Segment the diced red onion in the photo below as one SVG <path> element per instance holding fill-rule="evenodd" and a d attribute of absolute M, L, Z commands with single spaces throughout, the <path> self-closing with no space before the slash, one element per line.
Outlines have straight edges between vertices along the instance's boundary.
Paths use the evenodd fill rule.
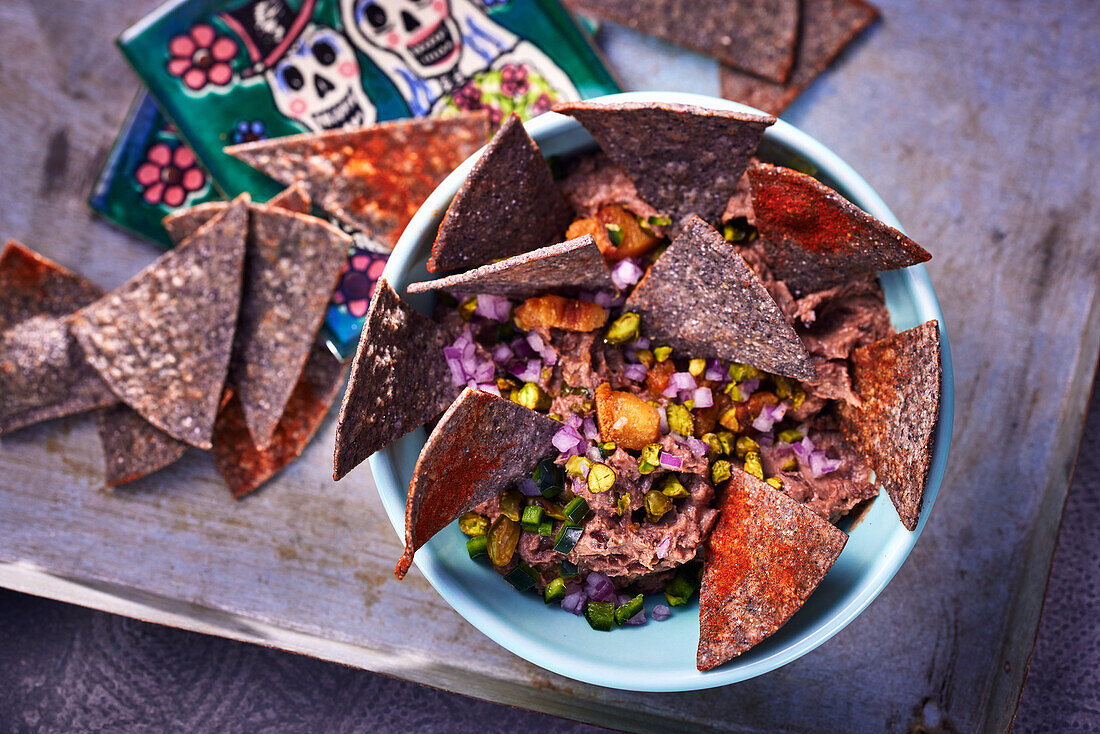
<path fill-rule="evenodd" d="M 738 384 L 738 389 L 743 398 L 746 399 L 757 390 L 760 384 L 760 378 L 750 378 Z"/>
<path fill-rule="evenodd" d="M 582 613 L 585 607 L 587 600 L 587 595 L 579 585 L 571 585 L 567 588 L 567 592 L 561 603 L 561 608 L 573 614 L 578 615 Z"/>
<path fill-rule="evenodd" d="M 615 606 L 622 606 L 628 602 L 633 598 L 628 594 L 620 593 L 616 595 Z"/>
<path fill-rule="evenodd" d="M 542 366 L 542 361 L 537 359 L 531 359 L 521 366 L 514 366 L 509 370 L 516 378 L 524 382 L 538 382 L 541 375 Z"/>
<path fill-rule="evenodd" d="M 666 558 L 669 552 L 671 541 L 671 536 L 666 536 L 658 545 L 656 548 L 656 554 L 657 558 L 662 559 Z"/>
<path fill-rule="evenodd" d="M 561 452 L 565 452 L 575 447 L 583 441 L 583 437 L 573 427 L 564 424 L 555 434 L 552 439 L 553 445 Z"/>
<path fill-rule="evenodd" d="M 708 366 L 704 374 L 704 378 L 711 381 L 728 382 L 730 379 L 728 371 L 719 359 L 709 359 Z"/>
<path fill-rule="evenodd" d="M 771 448 L 775 443 L 775 439 L 770 433 L 758 436 L 756 440 L 758 444 L 762 447 L 767 448 Z"/>
<path fill-rule="evenodd" d="M 598 448 L 593 446 L 587 450 L 586 455 L 590 460 L 598 462 L 602 462 L 603 458 L 602 454 Z"/>
<path fill-rule="evenodd" d="M 535 353 L 527 342 L 524 336 L 516 336 L 509 344 L 516 357 L 523 359 L 529 358 L 535 355 Z"/>
<path fill-rule="evenodd" d="M 677 394 L 677 400 L 681 403 L 686 403 L 694 398 L 694 390 L 680 390 Z"/>
<path fill-rule="evenodd" d="M 586 290 L 579 290 L 577 294 L 577 299 L 582 301 L 589 302 L 595 302 L 595 292 Z"/>
<path fill-rule="evenodd" d="M 674 386 L 676 390 L 694 390 L 697 386 L 696 380 L 690 372 L 676 372 L 671 375 L 669 379 L 669 386 L 672 387 Z"/>
<path fill-rule="evenodd" d="M 450 371 L 453 383 L 457 386 L 464 385 L 466 381 L 460 359 L 451 357 L 446 357 L 446 361 Z M 454 348 L 446 347 L 444 349 L 445 355 L 448 350 Z"/>
<path fill-rule="evenodd" d="M 585 591 L 592 601 L 601 602 L 614 602 L 616 598 L 616 590 L 613 583 L 605 576 L 596 572 L 590 572 L 585 581 Z"/>
<path fill-rule="evenodd" d="M 644 382 L 647 374 L 647 369 L 644 364 L 639 363 L 626 365 L 623 375 L 628 379 L 637 382 Z"/>
<path fill-rule="evenodd" d="M 595 420 L 590 415 L 584 419 L 581 429 L 584 438 L 590 440 L 595 440 L 599 435 Z"/>
<path fill-rule="evenodd" d="M 796 443 L 791 446 L 793 452 L 800 462 L 809 462 L 809 458 L 811 454 L 815 449 L 814 442 L 806 435 L 800 442 Z"/>
<path fill-rule="evenodd" d="M 689 448 L 697 456 L 702 457 L 706 457 L 709 449 L 707 443 L 699 439 L 688 436 L 686 442 Z"/>
<path fill-rule="evenodd" d="M 611 270 L 611 279 L 616 288 L 621 291 L 636 283 L 641 279 L 643 272 L 641 268 L 630 259 L 623 259 L 616 264 Z"/>
<path fill-rule="evenodd" d="M 564 417 L 564 421 L 566 425 L 573 427 L 575 429 L 581 428 L 582 424 L 581 417 L 574 413 L 570 413 Z"/>
<path fill-rule="evenodd" d="M 824 475 L 835 471 L 840 468 L 841 462 L 839 459 L 832 459 L 828 458 L 824 451 L 816 450 L 810 454 L 809 461 L 811 475 L 815 478 L 819 478 Z"/>
<path fill-rule="evenodd" d="M 652 616 L 655 621 L 664 621 L 670 618 L 671 614 L 671 610 L 668 606 L 661 604 L 654 606 L 652 612 Z M 563 606 L 564 608 L 564 601 Z"/>
<path fill-rule="evenodd" d="M 555 351 L 543 341 L 537 332 L 531 331 L 527 335 L 526 339 L 531 348 L 542 357 L 546 364 L 551 366 L 557 363 L 557 355 Z"/>
<path fill-rule="evenodd" d="M 572 477 L 572 490 L 575 495 L 587 486 L 585 481 L 579 477 Z"/>
<path fill-rule="evenodd" d="M 634 348 L 639 350 L 644 349 L 648 349 L 650 346 L 650 340 L 645 337 L 639 336 L 633 344 Z"/>
<path fill-rule="evenodd" d="M 755 429 L 763 433 L 766 433 L 772 430 L 773 425 L 784 417 L 786 410 L 786 405 L 781 403 L 776 405 L 764 405 L 760 413 L 754 420 L 752 424 Z"/>
<path fill-rule="evenodd" d="M 624 625 L 637 626 L 643 625 L 647 623 L 644 608 L 642 608 L 638 613 L 623 623 Z"/>
<path fill-rule="evenodd" d="M 498 386 L 495 383 L 489 382 L 476 385 L 478 390 L 496 395 L 498 397 L 502 397 L 501 393 Z"/>
<path fill-rule="evenodd" d="M 498 322 L 505 322 L 510 318 L 511 312 L 511 303 L 505 298 L 488 294 L 479 294 L 477 297 L 477 303 L 474 312 L 476 314 Z"/>
<path fill-rule="evenodd" d="M 499 343 L 492 348 L 491 355 L 494 362 L 499 365 L 504 364 L 513 359 L 515 355 L 512 349 L 507 344 Z"/>
<path fill-rule="evenodd" d="M 694 390 L 693 397 L 695 408 L 708 408 L 714 405 L 713 397 L 711 389 L 708 387 L 699 387 Z"/>
<path fill-rule="evenodd" d="M 682 468 L 683 462 L 682 458 L 666 452 L 662 451 L 659 454 L 659 462 L 661 467 L 673 471 L 680 471 Z"/>
<path fill-rule="evenodd" d="M 613 295 L 603 291 L 599 291 L 594 294 L 594 302 L 598 305 L 606 309 L 611 307 L 614 302 L 615 298 Z"/>
<path fill-rule="evenodd" d="M 586 462 L 582 462 L 580 466 L 580 471 L 582 479 L 586 480 L 590 472 L 591 465 Z"/>
<path fill-rule="evenodd" d="M 541 493 L 533 479 L 529 477 L 524 477 L 517 482 L 517 487 L 522 494 L 529 497 L 534 497 L 541 496 Z"/>
<path fill-rule="evenodd" d="M 660 421 L 659 426 L 660 431 L 662 434 L 666 434 L 670 432 L 670 428 L 667 417 L 667 412 L 665 406 L 659 406 L 658 409 Z"/>
<path fill-rule="evenodd" d="M 473 373 L 473 379 L 479 383 L 488 383 L 492 381 L 495 373 L 495 367 L 493 363 L 485 361 L 486 362 L 479 362 L 476 366 Z"/>

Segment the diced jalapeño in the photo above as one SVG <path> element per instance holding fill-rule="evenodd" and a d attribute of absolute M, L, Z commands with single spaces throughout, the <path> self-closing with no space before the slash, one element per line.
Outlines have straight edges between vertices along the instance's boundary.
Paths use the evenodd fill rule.
<path fill-rule="evenodd" d="M 553 530 L 553 520 L 546 518 L 538 526 L 537 532 L 540 537 L 551 537 Z"/>
<path fill-rule="evenodd" d="M 565 484 L 565 472 L 551 459 L 543 459 L 537 466 L 532 477 L 541 494 L 548 499 L 554 498 L 563 491 Z"/>
<path fill-rule="evenodd" d="M 560 575 L 564 578 L 572 578 L 577 576 L 578 568 L 576 564 L 566 560 L 562 560 L 560 564 Z"/>
<path fill-rule="evenodd" d="M 620 247 L 624 239 L 624 233 L 620 225 L 612 223 L 605 226 L 609 239 L 613 246 Z"/>
<path fill-rule="evenodd" d="M 690 598 L 695 591 L 696 585 L 687 574 L 681 572 L 666 585 L 664 592 L 670 606 L 680 606 L 685 604 Z"/>
<path fill-rule="evenodd" d="M 466 543 L 466 547 L 470 558 L 476 558 L 487 554 L 487 544 L 488 540 L 486 535 L 482 535 L 469 538 Z"/>
<path fill-rule="evenodd" d="M 532 504 L 524 508 L 521 518 L 521 526 L 524 531 L 537 533 L 543 517 L 544 511 L 542 507 L 536 504 Z"/>
<path fill-rule="evenodd" d="M 586 607 L 585 614 L 587 620 L 593 629 L 601 631 L 610 631 L 614 625 L 615 617 L 615 611 L 614 604 L 610 602 L 589 602 Z"/>
<path fill-rule="evenodd" d="M 572 551 L 576 544 L 580 539 L 583 533 L 583 528 L 577 525 L 563 524 L 556 534 L 555 538 L 554 551 L 566 554 Z"/>
<path fill-rule="evenodd" d="M 615 620 L 617 624 L 622 625 L 639 613 L 643 607 L 643 595 L 639 594 L 619 607 L 615 610 Z"/>
<path fill-rule="evenodd" d="M 538 573 L 525 562 L 520 561 L 519 564 L 505 575 L 505 580 L 515 588 L 521 592 L 531 589 L 535 584 L 538 578 Z"/>
<path fill-rule="evenodd" d="M 564 513 L 569 520 L 574 523 L 579 523 L 584 520 L 589 511 L 588 501 L 581 497 L 576 497 L 564 507 Z M 599 467 L 604 465 L 595 465 Z M 594 465 L 593 470 L 596 470 Z"/>
<path fill-rule="evenodd" d="M 563 579 L 560 577 L 554 579 L 548 583 L 544 591 L 544 602 L 548 604 L 561 599 L 566 595 L 566 585 Z"/>

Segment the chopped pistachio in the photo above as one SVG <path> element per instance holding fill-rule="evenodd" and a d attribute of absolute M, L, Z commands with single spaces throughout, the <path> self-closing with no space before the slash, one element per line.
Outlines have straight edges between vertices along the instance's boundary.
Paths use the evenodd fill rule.
<path fill-rule="evenodd" d="M 515 522 L 520 522 L 523 503 L 523 495 L 516 489 L 509 489 L 502 494 L 499 503 L 499 507 L 502 514 Z"/>
<path fill-rule="evenodd" d="M 766 479 L 765 478 L 765 482 L 770 485 L 776 489 L 782 489 L 783 485 L 782 479 L 778 477 L 770 477 Z"/>
<path fill-rule="evenodd" d="M 626 344 L 634 341 L 638 338 L 641 319 L 639 313 L 627 312 L 618 317 L 609 327 L 604 337 L 605 342 L 612 345 Z"/>
<path fill-rule="evenodd" d="M 736 416 L 736 408 L 730 408 L 721 415 L 718 422 L 724 427 L 733 431 L 740 431 L 740 426 Z"/>
<path fill-rule="evenodd" d="M 670 403 L 666 408 L 667 417 L 670 429 L 684 436 L 693 436 L 694 424 L 693 418 L 689 410 L 685 406 L 674 403 Z"/>
<path fill-rule="evenodd" d="M 487 517 L 474 512 L 465 512 L 459 519 L 459 526 L 461 531 L 467 536 L 474 537 L 485 535 L 489 526 L 489 521 Z"/>
<path fill-rule="evenodd" d="M 777 397 L 783 399 L 790 398 L 792 395 L 792 387 L 790 381 L 783 376 L 773 375 L 774 391 Z"/>
<path fill-rule="evenodd" d="M 471 319 L 477 306 L 477 301 L 476 296 L 468 299 L 461 304 L 458 309 L 459 314 L 463 320 L 468 321 Z"/>
<path fill-rule="evenodd" d="M 584 455 L 574 455 L 568 459 L 565 465 L 566 474 L 571 477 L 584 477 L 587 470 L 583 467 L 591 468 L 593 462 Z"/>
<path fill-rule="evenodd" d="M 795 471 L 798 467 L 798 463 L 796 458 L 792 456 L 782 465 L 781 470 L 784 471 Z"/>
<path fill-rule="evenodd" d="M 652 473 L 659 465 L 659 455 L 661 451 L 661 445 L 654 443 L 643 446 L 639 460 L 639 472 L 644 475 Z"/>
<path fill-rule="evenodd" d="M 631 500 L 629 494 L 623 494 L 618 499 L 616 505 L 616 514 L 621 516 L 630 510 L 631 504 Z"/>
<path fill-rule="evenodd" d="M 607 457 L 614 453 L 617 447 L 615 442 L 611 441 L 597 443 L 597 447 L 603 457 Z"/>
<path fill-rule="evenodd" d="M 650 216 L 646 219 L 648 223 L 653 226 L 670 226 L 672 222 L 670 217 L 664 216 Z"/>
<path fill-rule="evenodd" d="M 653 352 L 648 349 L 636 350 L 635 355 L 639 361 L 641 363 L 647 367 L 647 369 L 652 367 L 655 362 L 655 358 Z"/>
<path fill-rule="evenodd" d="M 735 443 L 736 439 L 733 433 L 729 431 L 720 431 L 716 434 L 722 446 L 722 453 L 729 455 L 733 455 L 735 451 Z"/>
<path fill-rule="evenodd" d="M 686 573 L 680 572 L 666 586 L 664 592 L 667 600 L 670 606 L 680 606 L 685 604 L 695 592 L 697 585 Z"/>
<path fill-rule="evenodd" d="M 690 399 L 683 403 L 684 407 L 689 411 L 693 410 L 695 406 L 694 399 Z"/>
<path fill-rule="evenodd" d="M 736 441 L 735 453 L 738 458 L 744 458 L 748 452 L 759 452 L 759 444 L 747 436 L 739 436 Z"/>
<path fill-rule="evenodd" d="M 487 551 L 492 564 L 499 566 L 505 566 L 511 561 L 519 541 L 521 530 L 519 523 L 502 514 L 494 521 L 487 534 Z"/>
<path fill-rule="evenodd" d="M 717 455 L 723 453 L 722 445 L 716 434 L 708 432 L 704 434 L 701 438 L 709 447 L 709 452 L 714 455 Z"/>
<path fill-rule="evenodd" d="M 518 390 L 513 390 L 510 395 L 510 399 L 514 402 L 533 410 L 544 411 L 549 410 L 552 401 L 549 395 L 536 383 L 527 382 Z"/>
<path fill-rule="evenodd" d="M 681 482 L 678 476 L 673 473 L 669 473 L 661 478 L 658 487 L 662 494 L 672 498 L 687 497 L 689 493 Z"/>
<path fill-rule="evenodd" d="M 614 486 L 617 476 L 615 470 L 606 464 L 594 463 L 590 470 L 587 480 L 587 485 L 590 492 L 597 493 L 605 492 Z"/>
<path fill-rule="evenodd" d="M 735 402 L 742 402 L 746 399 L 740 390 L 738 384 L 734 382 L 729 382 L 723 390 L 728 397 Z"/>
<path fill-rule="evenodd" d="M 777 435 L 778 440 L 787 443 L 794 443 L 800 441 L 803 437 L 801 432 L 798 429 L 790 428 L 780 431 Z"/>
<path fill-rule="evenodd" d="M 745 364 L 737 363 L 732 363 L 728 371 L 731 379 L 736 382 L 740 382 L 745 380 L 762 376 L 761 371 L 754 367 Z"/>
<path fill-rule="evenodd" d="M 582 402 L 581 406 L 585 412 L 590 412 L 595 410 L 595 405 L 594 400 L 588 399 Z"/>
<path fill-rule="evenodd" d="M 704 373 L 706 369 L 706 360 L 701 358 L 694 358 L 689 361 L 688 372 L 694 377 L 698 377 Z"/>
<path fill-rule="evenodd" d="M 726 460 L 720 460 L 713 463 L 711 467 L 711 475 L 712 483 L 716 485 L 728 480 L 732 475 L 730 462 Z"/>
<path fill-rule="evenodd" d="M 617 247 L 622 244 L 624 237 L 624 233 L 620 225 L 612 223 L 605 225 L 608 235 L 608 237 L 613 246 Z"/>
<path fill-rule="evenodd" d="M 792 398 L 792 406 L 794 410 L 798 410 L 804 402 L 806 398 L 806 394 L 801 388 L 797 388 L 793 391 Z"/>
<path fill-rule="evenodd" d="M 558 413 L 549 413 L 548 416 L 550 418 L 557 421 L 562 422 L 564 421 L 564 417 Z"/>
<path fill-rule="evenodd" d="M 671 357 L 672 351 L 672 347 L 663 346 L 655 347 L 652 351 L 657 362 L 664 362 Z"/>
<path fill-rule="evenodd" d="M 501 392 L 510 391 L 519 387 L 519 382 L 513 378 L 507 377 L 501 377 L 496 379 L 496 385 Z"/>
<path fill-rule="evenodd" d="M 744 470 L 748 473 L 760 479 L 764 478 L 760 455 L 757 451 L 747 452 L 744 458 Z"/>
<path fill-rule="evenodd" d="M 651 489 L 644 496 L 644 502 L 647 518 L 651 523 L 659 522 L 662 517 L 673 507 L 672 499 L 667 496 L 660 491 Z"/>

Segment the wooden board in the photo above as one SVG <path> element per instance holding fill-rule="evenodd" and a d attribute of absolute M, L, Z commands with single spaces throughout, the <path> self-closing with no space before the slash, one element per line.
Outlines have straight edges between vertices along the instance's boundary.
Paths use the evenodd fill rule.
<path fill-rule="evenodd" d="M 624 729 L 651 730 L 883 731 L 940 723 L 962 731 L 1003 730 L 1011 718 L 1023 679 L 1100 342 L 1100 247 L 1100 204 L 1090 189 L 1098 121 L 1095 83 L 1082 70 L 1100 67 L 1100 51 L 1087 31 L 1095 26 L 1095 6 L 1085 0 L 1060 4 L 1057 14 L 1035 4 L 1000 2 L 953 8 L 918 0 L 882 2 L 885 20 L 793 106 L 786 117 L 834 149 L 868 179 L 934 258 L 929 268 L 946 312 L 956 370 L 956 435 L 946 480 L 925 535 L 891 585 L 854 623 L 817 651 L 776 672 L 729 688 L 681 694 L 633 694 L 578 684 L 537 669 L 494 645 L 450 610 L 415 571 L 401 584 L 390 573 L 400 549 L 364 466 L 339 485 L 331 482 L 332 419 L 302 459 L 256 496 L 234 504 L 206 455 L 195 452 L 161 475 L 111 493 L 102 488 L 102 460 L 91 419 L 79 418 L 33 427 L 0 442 L 0 585 L 162 623 L 289 649 L 489 699 Z M 153 6 L 137 0 L 73 3 L 62 13 L 30 0 L 0 4 L 0 99 L 0 236 L 17 238 L 111 289 L 157 256 L 157 250 L 92 219 L 82 203 L 136 87 L 109 37 Z M 631 87 L 649 86 L 648 68 L 712 69 L 701 61 L 609 26 L 601 42 Z M 712 75 L 659 84 L 704 91 Z"/>

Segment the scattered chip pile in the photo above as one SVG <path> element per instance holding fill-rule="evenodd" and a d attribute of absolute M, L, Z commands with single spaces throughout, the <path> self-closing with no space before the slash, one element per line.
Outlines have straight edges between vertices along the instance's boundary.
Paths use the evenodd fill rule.
<path fill-rule="evenodd" d="M 247 196 L 181 213 L 167 224 L 178 245 L 114 291 L 104 295 L 77 276 L 11 242 L 0 262 L 2 338 L 0 349 L 0 403 L 6 406 L 0 433 L 32 423 L 98 408 L 96 424 L 104 448 L 107 486 L 116 486 L 148 475 L 177 461 L 190 446 L 214 451 L 217 466 L 236 497 L 246 495 L 300 454 L 327 412 L 343 380 L 344 368 L 327 350 L 319 327 L 352 240 L 332 224 L 305 214 L 310 200 L 300 189 L 290 189 L 267 205 L 250 203 Z"/>

